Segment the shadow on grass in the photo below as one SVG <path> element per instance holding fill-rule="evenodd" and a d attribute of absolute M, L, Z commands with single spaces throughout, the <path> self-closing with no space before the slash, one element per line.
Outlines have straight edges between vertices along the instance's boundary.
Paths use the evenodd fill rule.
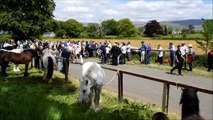
<path fill-rule="evenodd" d="M 89 108 L 90 106 L 90 102 L 84 106 L 77 106 L 77 98 L 78 94 L 76 85 L 72 84 L 72 82 L 68 83 L 65 82 L 63 77 L 56 77 L 52 84 L 43 83 L 42 80 L 43 75 L 35 71 L 30 71 L 30 77 L 22 77 L 22 74 L 13 74 L 11 71 L 8 77 L 0 77 L 0 118 L 3 120 L 7 119 L 14 120 L 30 120 L 34 119 L 39 120 L 96 120 L 130 120 L 145 119 L 150 118 L 152 113 L 148 112 L 148 107 L 144 105 L 135 104 L 131 104 L 126 101 L 118 103 L 116 98 L 107 96 L 104 92 L 102 98 L 105 98 L 101 104 L 103 105 L 101 111 L 95 112 Z M 145 113 L 141 115 L 141 111 L 145 111 Z"/>

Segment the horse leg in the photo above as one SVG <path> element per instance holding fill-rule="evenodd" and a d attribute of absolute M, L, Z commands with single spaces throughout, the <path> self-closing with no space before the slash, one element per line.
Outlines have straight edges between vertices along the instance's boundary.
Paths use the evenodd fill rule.
<path fill-rule="evenodd" d="M 100 109 L 99 103 L 100 99 L 100 94 L 102 89 L 103 88 L 99 87 L 95 90 L 95 100 L 94 98 L 95 106 L 95 111 L 99 111 Z"/>
<path fill-rule="evenodd" d="M 43 81 L 47 80 L 46 79 L 46 70 L 44 68 L 44 74 Z"/>
<path fill-rule="evenodd" d="M 89 97 L 89 98 L 91 101 L 90 109 L 95 109 L 95 106 L 93 94 L 93 89 L 92 89 L 90 94 Z"/>
<path fill-rule="evenodd" d="M 16 64 L 16 70 L 19 71 L 20 71 L 19 66 L 18 68 L 18 64 Z"/>
<path fill-rule="evenodd" d="M 14 64 L 13 71 L 16 72 L 17 72 L 16 64 Z"/>
<path fill-rule="evenodd" d="M 29 63 L 27 64 L 25 64 L 25 70 L 24 77 L 28 77 L 29 76 L 28 69 Z"/>
<path fill-rule="evenodd" d="M 2 71 L 1 69 L 1 75 L 4 76 L 8 76 L 6 72 L 7 66 L 8 66 L 8 62 L 7 62 L 1 65 L 1 67 Z"/>

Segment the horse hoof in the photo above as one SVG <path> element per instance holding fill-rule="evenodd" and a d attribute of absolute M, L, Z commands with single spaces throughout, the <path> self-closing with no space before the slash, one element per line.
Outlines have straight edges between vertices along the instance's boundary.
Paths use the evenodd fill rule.
<path fill-rule="evenodd" d="M 24 77 L 28 77 L 30 75 L 28 74 L 24 74 Z"/>

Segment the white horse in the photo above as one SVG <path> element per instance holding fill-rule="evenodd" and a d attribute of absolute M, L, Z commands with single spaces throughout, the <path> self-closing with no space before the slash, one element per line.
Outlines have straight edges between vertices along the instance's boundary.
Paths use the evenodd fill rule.
<path fill-rule="evenodd" d="M 43 52 L 42 62 L 44 67 L 44 75 L 43 79 L 44 81 L 50 83 L 48 82 L 52 83 L 52 77 L 54 69 L 54 67 L 56 64 L 56 60 L 55 58 L 51 53 L 47 47 Z"/>
<path fill-rule="evenodd" d="M 90 108 L 96 111 L 98 111 L 100 108 L 99 104 L 100 96 L 100 95 L 104 81 L 105 77 L 105 73 L 103 69 L 102 69 L 100 65 L 94 62 L 87 62 L 83 64 L 83 67 L 82 76 L 80 80 L 80 88 L 78 100 L 78 104 L 80 105 L 85 102 L 87 102 L 91 100 L 91 104 Z M 95 92 L 95 96 L 93 99 L 93 92 Z"/>

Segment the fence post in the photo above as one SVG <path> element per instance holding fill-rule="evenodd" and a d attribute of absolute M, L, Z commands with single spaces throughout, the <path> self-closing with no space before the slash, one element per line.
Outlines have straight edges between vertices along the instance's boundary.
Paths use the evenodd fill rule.
<path fill-rule="evenodd" d="M 69 58 L 65 58 L 65 67 L 64 65 L 65 69 L 64 67 L 65 71 L 64 70 L 65 73 L 65 81 L 67 82 L 68 81 L 68 77 L 69 67 Z"/>
<path fill-rule="evenodd" d="M 165 51 L 163 51 L 163 56 L 162 61 L 164 66 L 165 53 Z"/>
<path fill-rule="evenodd" d="M 119 71 L 118 76 L 118 99 L 120 102 L 123 98 L 123 73 Z"/>
<path fill-rule="evenodd" d="M 162 111 L 168 113 L 169 101 L 169 93 L 170 85 L 166 83 L 164 83 L 163 87 L 163 91 L 162 104 Z"/>

